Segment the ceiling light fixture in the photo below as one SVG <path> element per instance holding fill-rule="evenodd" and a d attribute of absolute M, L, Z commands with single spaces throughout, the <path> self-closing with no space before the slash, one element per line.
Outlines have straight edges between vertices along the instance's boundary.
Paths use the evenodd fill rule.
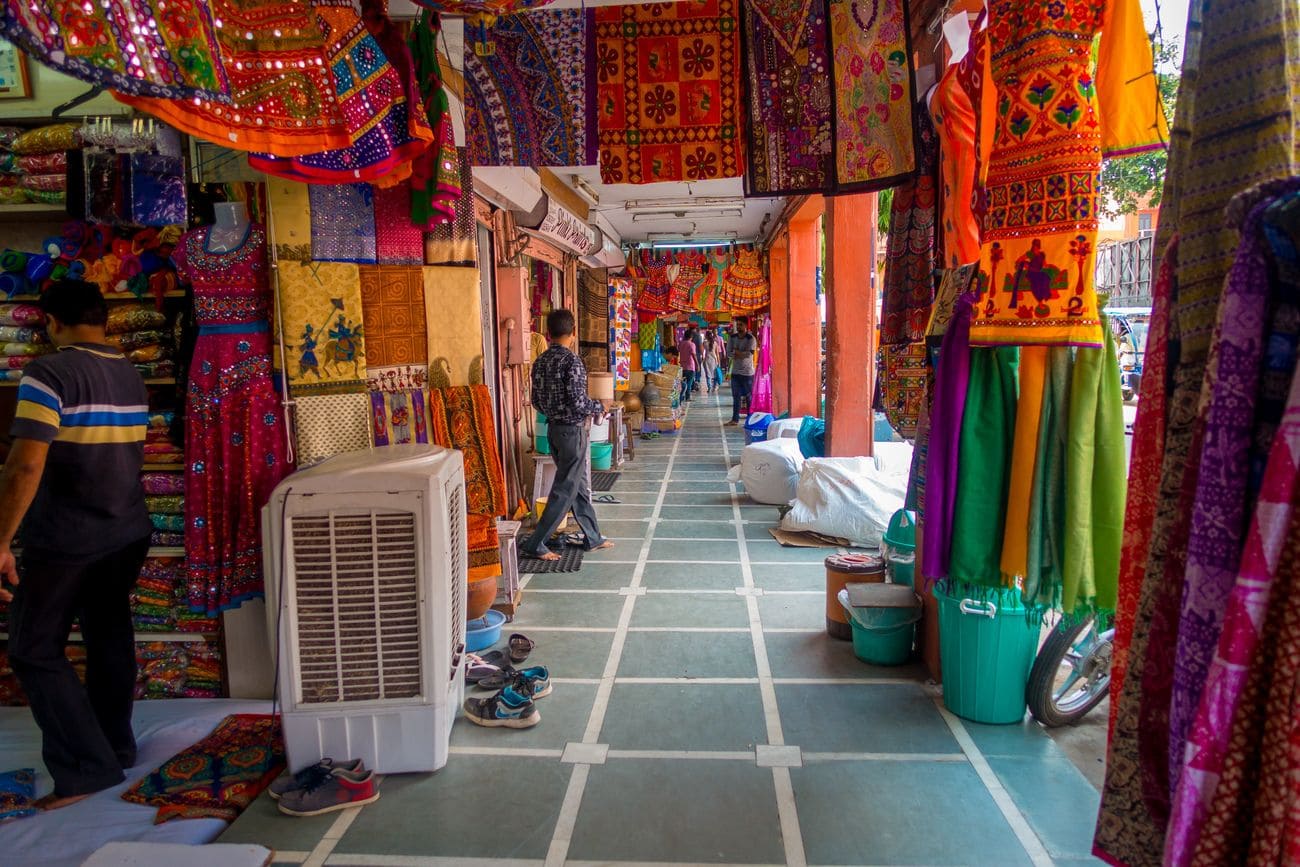
<path fill-rule="evenodd" d="M 574 189 L 578 196 L 584 200 L 590 207 L 597 207 L 600 203 L 599 195 L 595 188 L 584 178 L 578 175 L 573 175 L 572 178 Z"/>
<path fill-rule="evenodd" d="M 639 212 L 632 214 L 632 223 L 711 219 L 741 219 L 744 213 L 740 208 L 730 209 L 698 210 L 674 210 Z"/>
<path fill-rule="evenodd" d="M 685 210 L 731 208 L 743 208 L 745 204 L 744 197 L 700 197 L 680 199 L 636 199 L 627 201 L 622 205 L 626 211 L 658 210 Z"/>

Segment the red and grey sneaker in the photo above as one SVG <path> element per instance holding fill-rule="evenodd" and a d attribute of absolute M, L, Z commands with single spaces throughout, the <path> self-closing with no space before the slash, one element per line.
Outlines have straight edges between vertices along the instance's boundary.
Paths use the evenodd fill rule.
<path fill-rule="evenodd" d="M 305 787 L 284 793 L 277 804 L 282 813 L 294 816 L 313 816 L 372 803 L 378 800 L 380 796 L 372 770 L 360 775 L 336 769 L 322 779 L 314 780 Z"/>
<path fill-rule="evenodd" d="M 355 779 L 365 775 L 360 758 L 343 763 L 336 763 L 328 756 L 315 764 L 307 767 L 294 774 L 284 773 L 275 779 L 268 787 L 267 792 L 272 799 L 278 800 L 289 792 L 305 788 L 313 784 L 324 782 L 331 772 L 346 772 Z"/>

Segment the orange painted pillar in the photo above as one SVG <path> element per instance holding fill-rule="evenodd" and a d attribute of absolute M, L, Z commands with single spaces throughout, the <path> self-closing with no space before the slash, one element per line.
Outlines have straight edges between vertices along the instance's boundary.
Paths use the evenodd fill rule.
<path fill-rule="evenodd" d="M 816 300 L 816 269 L 821 263 L 821 246 L 818 221 L 822 214 L 822 199 L 814 196 L 792 219 L 789 230 L 789 284 L 788 289 L 786 351 L 789 362 L 782 373 L 774 371 L 775 376 L 785 375 L 788 383 L 789 412 L 792 417 L 819 414 L 821 393 L 820 372 L 820 351 L 821 329 L 820 314 Z"/>
<path fill-rule="evenodd" d="M 826 452 L 829 457 L 871 456 L 874 424 L 872 405 L 876 376 L 877 325 L 875 288 L 873 284 L 876 238 L 876 194 L 869 193 L 828 198 L 826 212 L 826 264 L 825 283 L 827 291 L 827 415 Z"/>
<path fill-rule="evenodd" d="M 769 250 L 769 274 L 771 294 L 770 307 L 772 322 L 772 338 L 773 362 L 772 367 L 774 415 L 779 415 L 791 406 L 789 374 L 790 366 L 789 323 L 790 284 L 789 279 L 789 235 L 783 232 Z"/>

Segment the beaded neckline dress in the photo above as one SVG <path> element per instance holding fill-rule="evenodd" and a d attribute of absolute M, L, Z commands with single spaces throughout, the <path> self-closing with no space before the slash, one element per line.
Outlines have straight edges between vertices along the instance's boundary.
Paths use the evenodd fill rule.
<path fill-rule="evenodd" d="M 284 422 L 271 376 L 270 302 L 265 228 L 251 223 L 241 246 L 224 253 L 210 250 L 208 227 L 189 232 L 180 239 L 173 256 L 180 277 L 192 286 L 198 335 L 190 371 L 187 397 L 185 514 L 187 592 L 190 609 L 212 616 L 263 594 L 260 512 L 277 483 L 292 469 L 287 457 Z"/>

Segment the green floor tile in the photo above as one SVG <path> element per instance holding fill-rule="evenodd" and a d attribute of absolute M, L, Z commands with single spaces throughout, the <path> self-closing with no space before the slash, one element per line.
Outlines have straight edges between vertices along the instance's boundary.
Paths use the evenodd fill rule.
<path fill-rule="evenodd" d="M 755 677 L 757 672 L 751 635 L 738 633 L 630 633 L 627 637 L 618 672 L 619 677 Z"/>
<path fill-rule="evenodd" d="M 657 539 L 652 543 L 649 560 L 654 561 L 699 561 L 732 562 L 739 564 L 739 544 L 734 541 L 716 541 Z"/>
<path fill-rule="evenodd" d="M 391 776 L 384 781 L 380 800 L 362 811 L 338 843 L 334 857 L 363 854 L 464 858 L 545 858 L 573 767 L 552 759 L 512 757 L 452 756 L 448 766 L 436 774 Z"/>
<path fill-rule="evenodd" d="M 669 482 L 666 501 L 677 494 L 700 495 L 685 501 L 689 503 L 697 503 L 703 505 L 730 505 L 730 487 L 726 481 L 709 481 L 685 479 L 675 475 Z"/>
<path fill-rule="evenodd" d="M 1047 759 L 1060 757 L 1062 753 L 1053 740 L 1040 725 L 1027 716 L 1023 723 L 1011 725 L 988 725 L 962 720 L 962 724 L 967 730 L 975 744 L 986 757 L 995 757 Z"/>
<path fill-rule="evenodd" d="M 743 761 L 687 761 L 621 760 L 592 768 L 569 851 L 570 860 L 711 863 L 785 863 L 771 771 Z"/>
<path fill-rule="evenodd" d="M 649 503 L 629 503 L 609 504 L 595 503 L 598 520 L 630 520 L 647 519 L 651 517 L 654 511 L 654 502 Z"/>
<path fill-rule="evenodd" d="M 779 526 L 779 522 L 776 518 L 775 510 L 770 521 L 755 521 L 751 518 L 744 518 L 749 522 L 744 525 L 745 536 L 748 540 L 766 542 L 770 542 L 774 540 L 770 530 Z M 833 553 L 833 550 L 826 553 Z"/>
<path fill-rule="evenodd" d="M 751 564 L 751 572 L 755 586 L 773 590 L 821 590 L 824 594 L 825 586 L 825 570 L 823 564 Z"/>
<path fill-rule="evenodd" d="M 675 483 L 670 483 L 669 491 L 665 496 L 665 505 L 678 506 L 700 506 L 723 507 L 730 509 L 732 502 L 730 494 L 723 487 L 717 492 L 702 492 L 679 489 Z"/>
<path fill-rule="evenodd" d="M 822 633 L 770 634 L 764 636 L 773 677 L 800 678 L 857 678 L 882 676 L 879 672 L 891 670 L 868 666 L 853 655 L 851 642 L 834 639 Z"/>
<path fill-rule="evenodd" d="M 588 633 L 557 631 L 547 631 L 528 634 L 537 644 L 528 661 L 529 665 L 546 665 L 552 677 L 571 678 L 598 678 L 602 676 L 614 638 L 613 633 Z"/>
<path fill-rule="evenodd" d="M 650 529 L 647 521 L 611 520 L 600 520 L 600 530 L 606 536 L 612 538 L 628 538 L 643 539 Z"/>
<path fill-rule="evenodd" d="M 630 627 L 706 627 L 745 628 L 749 626 L 748 611 L 746 600 L 732 593 L 682 594 L 651 593 L 637 599 L 634 607 Z"/>
<path fill-rule="evenodd" d="M 791 771 L 808 864 L 911 864 L 1016 865 L 1032 863 L 974 770 L 964 763 L 888 762 L 811 763 Z"/>
<path fill-rule="evenodd" d="M 932 700 L 917 683 L 900 683 L 881 685 L 777 685 L 777 696 L 786 743 L 801 746 L 805 752 L 960 753 L 960 748 Z"/>
<path fill-rule="evenodd" d="M 311 851 L 332 825 L 337 816 L 331 815 L 312 817 L 290 817 L 280 813 L 275 801 L 263 792 L 220 836 L 216 842 L 238 844 L 257 844 L 280 850 Z"/>
<path fill-rule="evenodd" d="M 624 606 L 625 597 L 611 594 L 573 593 L 530 593 L 526 589 L 509 630 L 525 631 L 532 625 L 555 627 L 585 627 L 616 628 Z"/>
<path fill-rule="evenodd" d="M 755 743 L 767 743 L 764 712 L 758 685 L 650 684 L 616 684 L 599 741 L 616 750 L 660 750 L 737 751 L 752 750 Z"/>
<path fill-rule="evenodd" d="M 649 589 L 712 590 L 731 590 L 744 585 L 740 564 L 716 564 L 648 562 L 643 573 L 642 585 Z"/>
<path fill-rule="evenodd" d="M 461 747 L 504 747 L 538 749 L 563 749 L 567 743 L 582 741 L 598 688 L 591 684 L 554 684 L 550 694 L 536 701 L 541 722 L 531 728 L 519 730 L 481 727 L 468 721 L 463 714 L 458 716 L 452 730 L 451 745 Z M 483 698 L 493 694 L 467 685 L 467 697 Z"/>
<path fill-rule="evenodd" d="M 616 589 L 629 586 L 636 564 L 619 563 L 615 564 L 590 562 L 585 559 L 578 572 L 558 573 L 544 573 L 531 576 L 528 587 L 543 589 L 569 590 L 576 589 Z M 633 541 L 626 545 L 637 545 Z"/>
<path fill-rule="evenodd" d="M 655 533 L 655 540 L 668 539 L 690 539 L 707 538 L 730 539 L 735 537 L 735 523 L 728 521 L 697 521 L 665 520 L 658 523 Z"/>
<path fill-rule="evenodd" d="M 824 629 L 826 617 L 826 600 L 824 592 L 820 592 L 815 595 L 770 595 L 759 597 L 758 601 L 761 620 L 764 628 L 806 628 L 818 630 Z"/>
<path fill-rule="evenodd" d="M 1053 858 L 1087 858 L 1091 855 L 1094 824 L 1100 801 L 1099 793 L 1064 755 L 1053 757 L 1019 758 L 988 758 L 989 764 Z"/>
<path fill-rule="evenodd" d="M 659 516 L 661 519 L 699 521 L 731 521 L 735 516 L 731 506 L 697 506 L 664 504 Z"/>
<path fill-rule="evenodd" d="M 751 562 L 762 563 L 807 563 L 822 564 L 827 556 L 837 552 L 832 548 L 806 548 L 784 547 L 773 541 L 765 541 L 753 540 L 748 543 L 748 552 Z"/>

